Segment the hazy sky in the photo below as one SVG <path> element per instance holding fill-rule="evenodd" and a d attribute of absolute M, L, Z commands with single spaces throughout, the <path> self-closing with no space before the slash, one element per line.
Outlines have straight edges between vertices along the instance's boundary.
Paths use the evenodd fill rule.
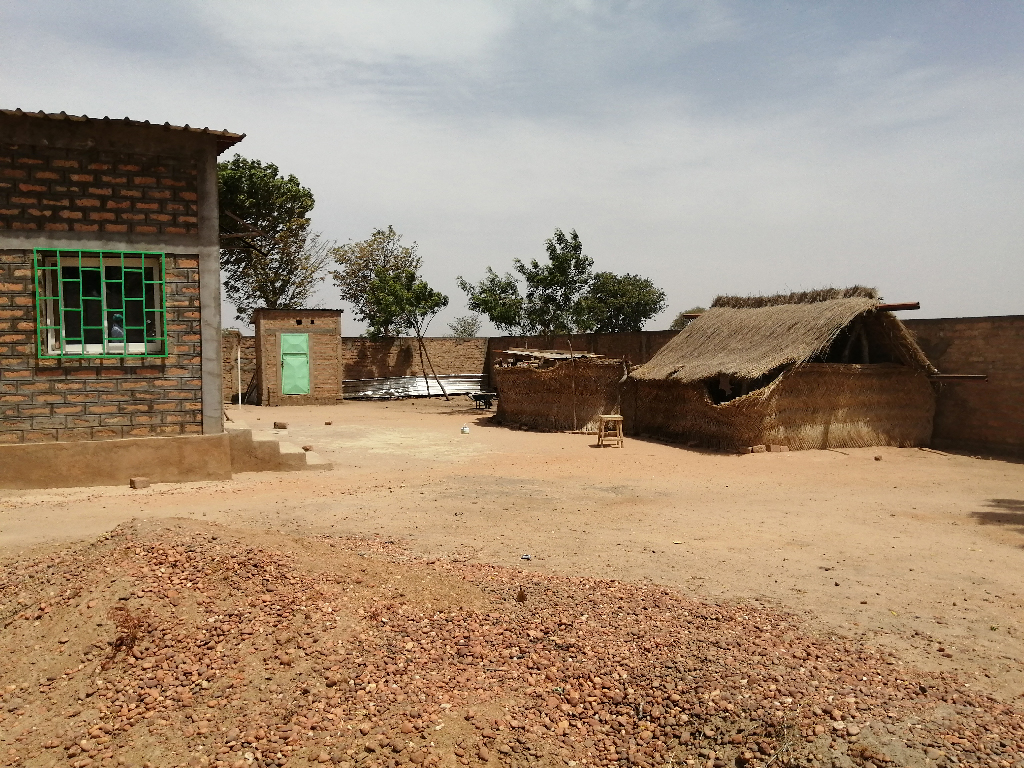
<path fill-rule="evenodd" d="M 597 268 L 646 275 L 667 291 L 670 308 L 647 328 L 666 327 L 674 313 L 724 293 L 763 293 L 858 283 L 876 286 L 888 301 L 921 300 L 923 317 L 1024 313 L 1024 3 L 1007 1 L 689 2 L 554 0 L 177 1 L 6 0 L 1 6 L 0 106 L 224 128 L 249 135 L 236 149 L 296 175 L 315 192 L 314 226 L 338 241 L 362 239 L 388 223 L 420 246 L 426 278 L 453 301 L 431 330 L 439 335 L 466 304 L 454 277 L 480 278 L 488 265 L 505 272 L 514 258 L 541 257 L 554 228 L 576 229 Z M 339 305 L 329 282 L 317 295 L 322 307 Z"/>

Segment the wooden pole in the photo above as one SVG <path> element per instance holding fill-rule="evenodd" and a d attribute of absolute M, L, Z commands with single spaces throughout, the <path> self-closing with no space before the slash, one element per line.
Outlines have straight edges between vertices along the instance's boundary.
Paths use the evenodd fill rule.
<path fill-rule="evenodd" d="M 243 397 L 241 379 L 241 336 L 239 336 L 239 342 L 237 348 L 237 377 L 238 399 L 239 409 L 242 410 L 243 401 Z"/>
<path fill-rule="evenodd" d="M 876 310 L 883 311 L 920 310 L 920 302 L 908 302 L 906 303 L 902 303 L 880 304 L 876 306 Z"/>

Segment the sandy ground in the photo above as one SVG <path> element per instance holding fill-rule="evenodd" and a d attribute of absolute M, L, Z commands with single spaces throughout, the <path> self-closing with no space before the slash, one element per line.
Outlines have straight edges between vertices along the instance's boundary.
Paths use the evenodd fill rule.
<path fill-rule="evenodd" d="M 750 599 L 794 610 L 822 632 L 835 632 L 890 649 L 925 671 L 957 671 L 974 686 L 1006 699 L 1024 695 L 1024 468 L 1023 464 L 908 449 L 869 449 L 738 456 L 704 453 L 651 441 L 627 439 L 624 449 L 597 449 L 591 436 L 514 431 L 489 423 L 488 415 L 458 401 L 349 402 L 335 407 L 246 409 L 245 419 L 257 427 L 288 421 L 290 442 L 311 445 L 336 465 L 325 473 L 248 473 L 227 482 L 153 486 L 143 491 L 115 488 L 0 492 L 0 557 L 99 535 L 132 518 L 186 517 L 292 535 L 319 533 L 379 537 L 402 542 L 418 554 L 546 572 L 664 584 L 703 600 Z"/>

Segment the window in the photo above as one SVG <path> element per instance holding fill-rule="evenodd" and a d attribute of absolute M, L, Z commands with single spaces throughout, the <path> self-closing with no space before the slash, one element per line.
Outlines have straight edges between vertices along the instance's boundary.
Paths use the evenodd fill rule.
<path fill-rule="evenodd" d="M 40 357 L 157 357 L 166 355 L 166 325 L 164 254 L 75 251 L 36 250 L 35 255 L 38 353 Z"/>

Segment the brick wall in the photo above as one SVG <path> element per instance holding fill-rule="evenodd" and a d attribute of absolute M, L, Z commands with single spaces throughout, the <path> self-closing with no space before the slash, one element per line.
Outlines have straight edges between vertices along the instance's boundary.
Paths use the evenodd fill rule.
<path fill-rule="evenodd" d="M 669 341 L 680 332 L 675 330 L 616 333 L 593 333 L 551 337 L 533 336 L 519 337 L 507 336 L 488 339 L 488 374 L 496 359 L 501 358 L 500 351 L 515 348 L 562 350 L 599 354 L 611 359 L 622 359 L 633 365 L 644 364 Z"/>
<path fill-rule="evenodd" d="M 198 234 L 197 166 L 195 159 L 27 145 L 1 144 L 0 149 L 0 229 L 180 235 Z"/>
<path fill-rule="evenodd" d="M 375 340 L 357 337 L 342 338 L 342 357 L 345 379 L 349 380 L 423 375 L 417 339 L 408 337 Z M 437 375 L 467 374 L 480 374 L 484 372 L 488 340 L 483 338 L 426 337 L 424 343 Z"/>
<path fill-rule="evenodd" d="M 228 329 L 223 331 L 222 348 L 222 383 L 223 399 L 225 403 L 236 401 L 238 392 L 237 372 L 236 367 L 238 359 L 237 352 L 241 345 L 241 386 L 244 394 L 256 370 L 256 348 L 254 336 L 243 336 L 238 329 Z"/>
<path fill-rule="evenodd" d="M 679 332 L 670 330 L 629 333 L 580 334 L 569 337 L 516 337 L 466 338 L 433 337 L 424 339 L 431 360 L 438 374 L 466 374 L 489 373 L 490 359 L 502 350 L 514 347 L 527 347 L 539 349 L 573 349 L 626 360 L 633 364 L 641 364 L 647 361 Z M 419 376 L 423 374 L 416 339 L 406 337 L 378 340 L 356 337 L 342 338 L 342 357 L 344 368 L 344 378 L 348 380 L 405 376 Z"/>
<path fill-rule="evenodd" d="M 915 334 L 926 355 L 941 373 L 989 374 L 989 382 L 950 382 L 941 384 L 934 423 L 933 444 L 937 446 L 1003 454 L 1024 455 L 1024 316 L 903 320 L 904 324 Z"/>
<path fill-rule="evenodd" d="M 167 255 L 166 293 L 169 357 L 122 360 L 118 358 L 37 359 L 36 326 L 31 250 L 0 250 L 0 444 L 11 443 L 112 439 L 124 437 L 167 436 L 202 433 L 200 311 L 198 257 Z"/>

